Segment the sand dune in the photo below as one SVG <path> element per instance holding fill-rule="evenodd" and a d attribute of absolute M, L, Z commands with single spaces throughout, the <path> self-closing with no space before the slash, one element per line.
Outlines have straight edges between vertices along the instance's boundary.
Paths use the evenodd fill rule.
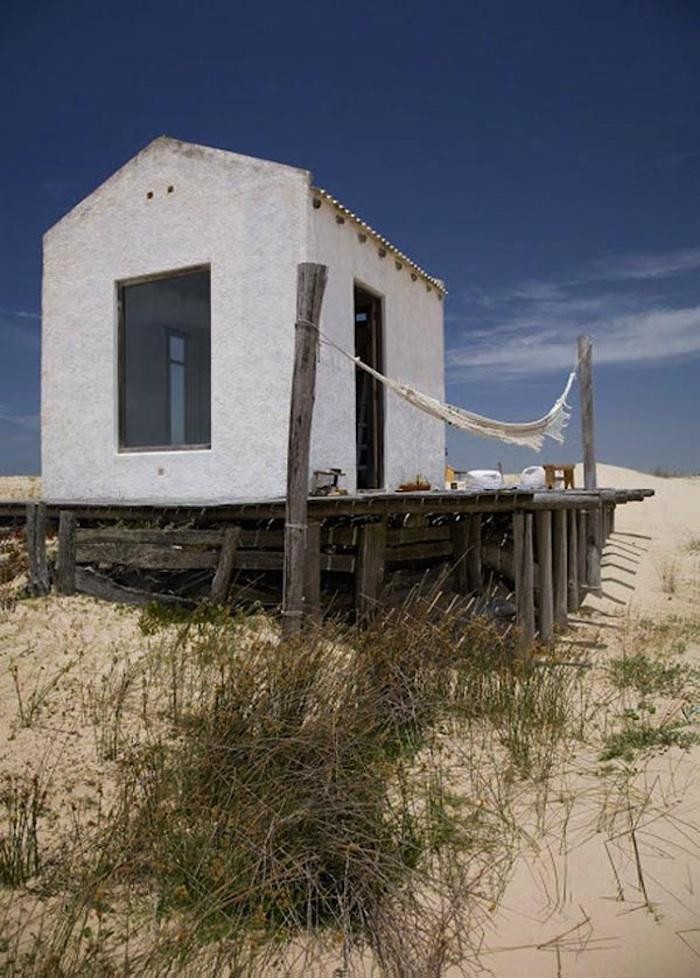
<path fill-rule="evenodd" d="M 524 854 L 487 936 L 484 963 L 497 978 L 526 975 L 548 978 L 696 978 L 700 973 L 700 748 L 686 755 L 672 751 L 650 763 L 637 779 L 641 790 L 653 790 L 653 800 L 639 820 L 639 841 L 645 884 L 654 912 L 645 907 L 629 835 L 606 845 L 606 835 L 581 812 L 573 824 L 565 824 L 536 857 Z M 597 662 L 612 654 L 629 635 L 625 625 L 633 615 L 657 621 L 690 619 L 696 622 L 684 654 L 700 662 L 697 624 L 700 619 L 700 550 L 688 544 L 700 540 L 700 478 L 659 478 L 611 465 L 598 466 L 598 484 L 603 487 L 655 489 L 655 498 L 621 507 L 617 513 L 616 530 L 604 553 L 601 596 L 588 595 L 582 614 L 573 620 L 578 632 L 562 644 L 593 641 L 592 660 Z M 577 484 L 582 484 L 582 472 L 577 468 Z"/>
<path fill-rule="evenodd" d="M 696 978 L 700 973 L 700 748 L 686 754 L 672 751 L 639 770 L 637 790 L 653 790 L 653 798 L 636 823 L 650 910 L 645 904 L 629 837 L 623 833 L 612 841 L 599 820 L 600 799 L 567 817 L 567 805 L 537 853 L 523 852 L 501 905 L 495 912 L 483 945 L 483 974 L 509 978 L 523 975 L 553 978 Z M 92 726 L 76 690 L 95 685 L 120 661 L 148 654 L 149 640 L 138 631 L 135 613 L 82 598 L 52 598 L 22 602 L 0 622 L 0 769 L 18 772 L 43 756 L 50 742 L 55 785 L 66 790 L 51 799 L 59 819 L 67 816 L 70 804 L 93 805 L 87 785 L 96 783 L 103 773 L 92 756 Z M 588 596 L 569 633 L 561 640 L 560 651 L 585 652 L 592 664 L 591 682 L 595 684 L 595 668 L 630 639 L 629 621 L 638 616 L 657 622 L 696 622 L 686 635 L 686 655 L 700 663 L 700 544 L 700 508 L 700 477 L 664 479 L 609 465 L 598 466 L 599 486 L 653 488 L 657 496 L 642 503 L 631 503 L 618 509 L 616 529 L 605 550 L 601 594 Z M 30 727 L 16 728 L 17 699 L 8 667 L 13 662 L 29 676 L 51 677 L 65 669 L 65 675 L 51 696 L 52 706 Z M 571 790 L 603 791 L 603 782 L 572 773 Z"/>

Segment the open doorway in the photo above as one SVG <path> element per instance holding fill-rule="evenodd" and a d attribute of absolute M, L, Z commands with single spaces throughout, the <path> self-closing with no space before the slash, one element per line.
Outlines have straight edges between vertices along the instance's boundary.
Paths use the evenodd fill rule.
<path fill-rule="evenodd" d="M 384 479 L 383 466 L 384 444 L 384 409 L 382 384 L 362 370 L 356 367 L 356 420 L 357 486 L 358 490 L 382 488 Z M 378 371 L 383 372 L 382 299 L 356 285 L 354 291 L 355 355 L 369 366 Z"/>

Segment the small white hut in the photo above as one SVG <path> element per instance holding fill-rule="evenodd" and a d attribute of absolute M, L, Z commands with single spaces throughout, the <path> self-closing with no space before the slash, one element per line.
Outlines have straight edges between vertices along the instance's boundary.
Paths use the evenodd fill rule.
<path fill-rule="evenodd" d="M 443 286 L 327 193 L 313 186 L 309 171 L 162 137 L 151 143 L 48 231 L 44 238 L 42 374 L 42 473 L 46 500 L 213 502 L 284 495 L 288 422 L 293 355 L 297 264 L 304 261 L 323 262 L 329 270 L 320 328 L 335 344 L 391 377 L 443 400 Z M 393 395 L 330 346 L 321 344 L 311 446 L 311 470 L 342 468 L 347 489 L 393 489 L 420 473 L 435 486 L 443 485 L 444 426 Z"/>

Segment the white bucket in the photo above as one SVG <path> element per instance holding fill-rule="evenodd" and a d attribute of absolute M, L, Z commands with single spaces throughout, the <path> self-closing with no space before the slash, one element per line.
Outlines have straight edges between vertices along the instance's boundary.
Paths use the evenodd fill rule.
<path fill-rule="evenodd" d="M 529 466 L 522 470 L 518 483 L 518 488 L 525 490 L 535 490 L 544 489 L 546 484 L 545 477 L 545 469 L 541 466 Z"/>
<path fill-rule="evenodd" d="M 469 487 L 473 489 L 496 490 L 503 487 L 503 478 L 501 474 L 498 470 L 472 470 L 467 472 Z"/>

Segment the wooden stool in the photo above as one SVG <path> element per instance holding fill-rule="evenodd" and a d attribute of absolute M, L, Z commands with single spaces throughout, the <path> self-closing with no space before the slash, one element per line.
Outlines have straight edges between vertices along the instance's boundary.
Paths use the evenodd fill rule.
<path fill-rule="evenodd" d="M 574 463 L 570 464 L 544 464 L 543 467 L 545 471 L 545 484 L 548 489 L 552 489 L 556 488 L 558 482 L 563 482 L 563 489 L 574 488 Z"/>

